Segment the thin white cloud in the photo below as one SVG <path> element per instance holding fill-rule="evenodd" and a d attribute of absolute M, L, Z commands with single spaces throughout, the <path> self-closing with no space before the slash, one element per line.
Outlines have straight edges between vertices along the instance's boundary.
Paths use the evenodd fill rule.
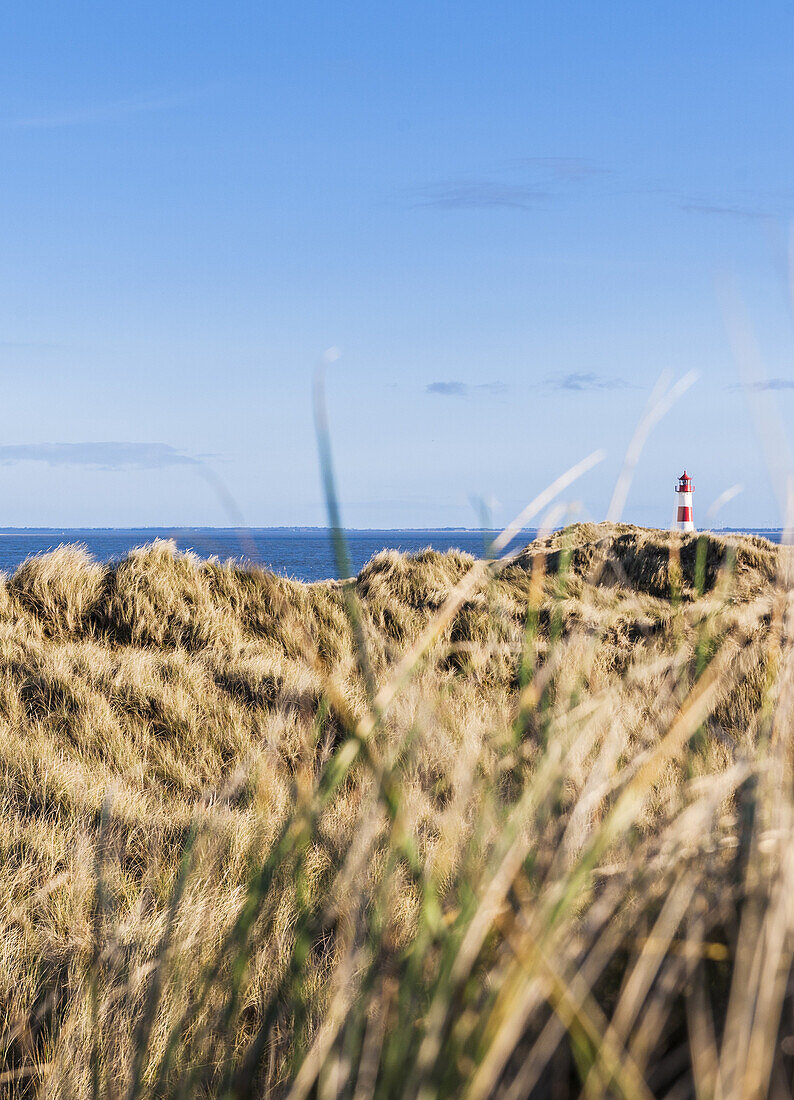
<path fill-rule="evenodd" d="M 573 186 L 603 175 L 609 175 L 609 171 L 594 165 L 582 158 L 567 156 L 537 156 L 518 159 L 503 165 L 487 177 L 480 177 L 440 180 L 415 189 L 413 206 L 442 209 L 489 208 L 504 208 L 518 210 L 531 210 L 570 191 Z M 506 171 L 514 177 L 517 173 L 527 178 L 520 181 L 499 179 Z"/>
<path fill-rule="evenodd" d="M 166 467 L 186 465 L 196 466 L 201 464 L 199 459 L 183 453 L 170 445 L 161 443 L 109 442 L 80 442 L 76 443 L 47 443 L 4 445 L 0 446 L 0 465 L 12 465 L 24 462 L 43 462 L 51 466 L 86 466 L 105 470 L 140 469 L 160 469 Z"/>
<path fill-rule="evenodd" d="M 13 119 L 7 125 L 15 129 L 54 129 L 120 121 L 133 116 L 175 109 L 191 105 L 205 97 L 211 89 L 205 89 L 158 95 L 142 94 Z"/>
<path fill-rule="evenodd" d="M 500 395 L 505 393 L 508 388 L 506 384 L 498 381 L 478 384 L 470 384 L 455 380 L 450 381 L 438 381 L 428 384 L 425 388 L 427 393 L 439 396 L 454 397 L 465 397 L 478 393 L 486 393 L 492 395 Z"/>
<path fill-rule="evenodd" d="M 467 396 L 468 388 L 465 383 L 458 381 L 437 381 L 426 385 L 426 392 L 434 395 L 458 397 Z"/>
<path fill-rule="evenodd" d="M 546 380 L 546 385 L 552 389 L 576 392 L 604 390 L 612 390 L 624 388 L 632 388 L 631 383 L 620 377 L 606 376 L 591 372 L 574 372 L 549 376 Z"/>
<path fill-rule="evenodd" d="M 681 203 L 680 208 L 683 212 L 712 216 L 730 217 L 745 220 L 754 220 L 768 218 L 774 216 L 769 212 L 761 208 L 732 205 L 721 205 L 716 203 L 696 202 Z"/>
<path fill-rule="evenodd" d="M 736 390 L 745 390 L 757 392 L 790 390 L 794 389 L 794 379 L 790 378 L 776 377 L 738 384 L 728 388 Z"/>
<path fill-rule="evenodd" d="M 717 192 L 698 192 L 643 179 L 633 179 L 625 173 L 598 165 L 577 156 L 529 156 L 492 166 L 486 175 L 431 181 L 410 191 L 411 207 L 441 210 L 499 208 L 516 211 L 547 209 L 575 198 L 597 201 L 610 197 L 649 196 L 686 214 L 707 218 L 733 219 L 738 222 L 767 221 L 791 217 L 794 192 L 768 192 L 748 189 Z"/>
<path fill-rule="evenodd" d="M 548 199 L 550 195 L 548 191 L 534 186 L 503 183 L 491 180 L 465 180 L 443 182 L 416 190 L 413 206 L 442 209 L 488 208 L 533 209 Z"/>
<path fill-rule="evenodd" d="M 26 341 L 20 340 L 8 340 L 0 339 L 0 350 L 44 350 L 61 349 L 66 345 L 54 342 L 31 340 Z"/>
<path fill-rule="evenodd" d="M 531 172 L 538 175 L 552 179 L 558 182 L 571 183 L 579 182 L 596 176 L 609 175 L 612 171 L 599 166 L 581 157 L 561 156 L 532 156 L 518 159 L 511 164 L 514 169 Z"/>

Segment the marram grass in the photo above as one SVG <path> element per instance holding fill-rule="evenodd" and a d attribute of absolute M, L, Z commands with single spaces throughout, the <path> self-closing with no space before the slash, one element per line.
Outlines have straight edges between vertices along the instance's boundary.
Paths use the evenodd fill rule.
<path fill-rule="evenodd" d="M 792 768 L 792 616 L 789 551 L 750 537 L 684 536 L 621 525 L 578 525 L 531 545 L 512 561 L 487 566 L 459 553 L 381 553 L 350 583 L 299 584 L 260 571 L 177 554 L 171 543 L 156 543 L 107 568 L 73 547 L 30 560 L 0 586 L 0 995 L 3 1095 L 24 1097 L 395 1097 L 788 1097 L 794 1068 L 794 796 Z"/>

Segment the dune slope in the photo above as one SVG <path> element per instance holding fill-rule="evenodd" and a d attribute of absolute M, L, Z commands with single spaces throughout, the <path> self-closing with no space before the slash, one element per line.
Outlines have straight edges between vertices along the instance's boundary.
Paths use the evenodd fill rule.
<path fill-rule="evenodd" d="M 304 585 L 252 569 L 179 555 L 168 542 L 143 548 L 110 569 L 71 546 L 27 562 L 0 586 L 0 920 L 0 1009 L 7 1088 L 15 1095 L 265 1095 L 416 1096 L 542 1095 L 550 1079 L 594 1095 L 661 1095 L 721 1078 L 754 1095 L 790 1077 L 794 1062 L 781 1031 L 794 938 L 794 914 L 787 895 L 792 860 L 788 552 L 755 537 L 695 536 L 605 524 L 574 526 L 530 545 L 511 562 L 487 569 L 463 554 L 383 552 L 353 582 Z"/>

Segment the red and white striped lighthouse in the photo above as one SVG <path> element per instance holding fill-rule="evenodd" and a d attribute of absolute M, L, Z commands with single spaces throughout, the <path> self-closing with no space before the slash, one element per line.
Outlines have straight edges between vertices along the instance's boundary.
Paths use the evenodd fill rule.
<path fill-rule="evenodd" d="M 678 495 L 677 522 L 677 529 L 682 531 L 691 532 L 695 530 L 693 519 L 692 494 L 695 488 L 685 469 L 680 477 L 675 491 Z"/>

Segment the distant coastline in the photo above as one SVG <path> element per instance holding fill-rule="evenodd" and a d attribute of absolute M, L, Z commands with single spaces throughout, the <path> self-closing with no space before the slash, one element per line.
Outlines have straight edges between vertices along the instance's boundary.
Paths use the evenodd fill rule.
<path fill-rule="evenodd" d="M 321 538 L 327 536 L 332 529 L 327 526 L 277 526 L 267 527 L 245 526 L 134 526 L 126 527 L 0 527 L 0 538 L 13 537 L 43 538 L 52 537 L 67 538 L 85 536 L 120 536 L 133 532 L 152 539 L 157 538 L 202 536 L 207 537 L 217 536 L 221 537 L 254 536 L 292 538 Z M 402 536 L 419 539 L 424 536 L 451 536 L 458 535 L 470 537 L 499 535 L 504 528 L 429 527 L 413 528 L 378 527 L 366 528 L 346 527 L 342 530 L 349 537 L 385 536 L 391 538 Z M 522 528 L 515 534 L 533 538 L 537 532 L 537 528 Z"/>
<path fill-rule="evenodd" d="M 142 525 L 138 526 L 13 527 L 0 527 L 0 535 L 34 534 L 65 534 L 75 532 L 217 532 L 222 533 L 235 532 L 286 533 L 326 533 L 332 529 L 326 525 L 260 526 Z M 501 533 L 503 528 L 498 526 L 490 528 L 454 526 L 396 527 L 359 527 L 345 526 L 344 533 L 363 534 L 376 533 L 418 535 L 425 533 L 460 533 L 472 535 Z M 785 527 L 718 527 L 702 528 L 717 534 L 724 533 L 781 533 Z M 535 533 L 537 528 L 520 528 L 518 533 Z M 647 529 L 664 529 L 649 527 Z"/>

